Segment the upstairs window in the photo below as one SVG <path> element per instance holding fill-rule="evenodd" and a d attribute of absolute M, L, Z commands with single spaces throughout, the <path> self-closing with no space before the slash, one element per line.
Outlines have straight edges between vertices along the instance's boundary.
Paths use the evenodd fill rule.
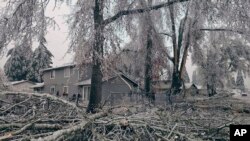
<path fill-rule="evenodd" d="M 64 77 L 70 77 L 70 75 L 71 69 L 69 68 L 64 68 Z"/>
<path fill-rule="evenodd" d="M 52 70 L 50 73 L 50 78 L 53 79 L 55 78 L 55 70 Z"/>

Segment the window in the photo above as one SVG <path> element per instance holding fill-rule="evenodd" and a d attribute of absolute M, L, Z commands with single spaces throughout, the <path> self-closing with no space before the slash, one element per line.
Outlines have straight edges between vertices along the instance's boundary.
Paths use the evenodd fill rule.
<path fill-rule="evenodd" d="M 83 89 L 83 100 L 86 100 L 84 101 L 89 100 L 90 92 L 90 87 L 88 86 L 84 86 Z"/>
<path fill-rule="evenodd" d="M 51 94 L 55 94 L 55 86 L 51 86 L 50 88 L 50 92 Z"/>
<path fill-rule="evenodd" d="M 53 79 L 55 78 L 55 70 L 52 70 L 50 73 L 50 78 Z"/>
<path fill-rule="evenodd" d="M 69 94 L 68 93 L 68 86 L 64 86 L 63 89 L 63 93 Z"/>
<path fill-rule="evenodd" d="M 70 77 L 70 68 L 64 68 L 64 77 Z"/>

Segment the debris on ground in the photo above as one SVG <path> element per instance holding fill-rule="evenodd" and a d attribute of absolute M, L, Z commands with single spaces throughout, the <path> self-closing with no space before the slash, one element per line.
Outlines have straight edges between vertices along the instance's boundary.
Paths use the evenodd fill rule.
<path fill-rule="evenodd" d="M 226 94 L 219 94 L 213 97 L 193 98 L 188 98 L 182 102 L 177 102 L 172 105 L 158 106 L 140 105 L 132 105 L 112 107 L 104 107 L 102 112 L 94 114 L 86 114 L 85 109 L 75 106 L 75 104 L 52 95 L 46 94 L 16 93 L 10 92 L 0 92 L 0 140 L 35 140 L 44 141 L 65 140 L 70 141 L 81 140 L 85 141 L 92 140 L 100 141 L 111 140 L 119 140 L 130 141 L 134 140 L 141 141 L 186 141 L 209 140 L 229 140 L 229 124 L 245 124 L 250 122 L 249 113 L 250 115 L 250 104 L 245 103 Z"/>

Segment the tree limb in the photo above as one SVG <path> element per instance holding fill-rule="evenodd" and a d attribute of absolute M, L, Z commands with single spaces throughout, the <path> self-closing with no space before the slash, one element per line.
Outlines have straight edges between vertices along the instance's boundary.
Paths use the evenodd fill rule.
<path fill-rule="evenodd" d="M 91 121 L 96 119 L 102 117 L 106 116 L 108 114 L 105 112 L 100 112 L 102 113 L 98 113 L 90 116 L 88 118 L 90 121 L 83 120 L 82 122 L 77 125 L 73 126 L 70 128 L 59 130 L 55 132 L 51 135 L 44 138 L 41 138 L 38 140 L 43 141 L 53 141 L 58 139 L 59 138 L 68 134 L 70 134 L 76 131 L 84 129 L 87 125 L 90 125 L 88 124 L 92 122 Z"/>
<path fill-rule="evenodd" d="M 118 12 L 118 13 L 111 17 L 106 19 L 107 20 L 104 20 L 103 24 L 104 26 L 112 22 L 121 17 L 125 15 L 129 15 L 134 14 L 143 13 L 147 11 L 156 10 L 157 10 L 163 7 L 166 7 L 175 3 L 181 2 L 185 2 L 190 0 L 174 0 L 160 4 L 152 6 L 147 8 L 143 8 L 128 10 L 123 10 Z"/>
<path fill-rule="evenodd" d="M 157 34 L 160 34 L 165 35 L 172 38 L 172 35 L 170 33 L 166 33 L 161 32 Z"/>
<path fill-rule="evenodd" d="M 176 34 L 175 20 L 174 13 L 174 9 L 173 5 L 171 5 L 169 6 L 170 18 L 171 22 L 172 36 L 172 41 L 173 47 L 174 57 L 173 61 L 174 59 L 174 71 L 176 72 L 178 69 L 178 65 L 179 65 L 177 61 L 178 58 L 177 53 L 178 47 L 177 49 Z"/>
<path fill-rule="evenodd" d="M 216 28 L 212 29 L 208 28 L 202 28 L 199 30 L 204 31 L 209 31 L 214 32 L 215 31 L 219 31 L 224 32 L 222 31 L 230 32 L 234 32 L 240 34 L 244 34 L 244 32 L 236 30 L 229 29 L 223 28 Z"/>

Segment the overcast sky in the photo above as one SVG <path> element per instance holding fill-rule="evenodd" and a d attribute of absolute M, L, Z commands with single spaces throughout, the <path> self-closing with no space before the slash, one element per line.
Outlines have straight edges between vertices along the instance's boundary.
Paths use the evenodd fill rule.
<path fill-rule="evenodd" d="M 65 24 L 66 19 L 66 15 L 70 13 L 69 7 L 65 5 L 61 5 L 59 8 L 55 8 L 54 10 L 54 3 L 51 3 L 47 9 L 46 14 L 46 15 L 50 17 L 54 17 L 55 20 L 59 26 L 59 28 L 53 29 L 49 29 L 49 31 L 46 37 L 47 41 L 47 47 L 51 52 L 54 56 L 53 61 L 53 66 L 58 66 L 63 65 L 63 64 L 72 62 L 73 58 L 73 54 L 71 53 L 72 54 L 67 53 L 68 48 L 69 44 L 69 40 L 67 40 L 68 31 L 68 27 L 66 23 Z M 6 54 L 1 58 L 0 62 L 0 66 L 2 69 L 7 59 Z M 0 5 L 0 7 L 4 7 L 5 5 L 1 0 Z M 37 46 L 37 44 L 34 44 L 33 49 L 34 50 Z M 12 48 L 14 46 L 10 45 L 9 45 L 8 49 Z"/>

